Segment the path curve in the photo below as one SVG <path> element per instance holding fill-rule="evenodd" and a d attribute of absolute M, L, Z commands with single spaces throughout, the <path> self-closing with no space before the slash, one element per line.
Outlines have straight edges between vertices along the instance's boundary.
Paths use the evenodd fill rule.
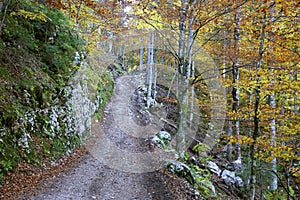
<path fill-rule="evenodd" d="M 116 80 L 116 88 L 113 99 L 107 106 L 100 122 L 94 121 L 92 129 L 92 135 L 88 140 L 86 145 L 89 152 L 83 156 L 82 160 L 65 173 L 61 174 L 47 189 L 41 191 L 36 195 L 29 198 L 35 200 L 65 200 L 69 199 L 76 200 L 85 200 L 92 199 L 107 200 L 111 199 L 128 200 L 134 199 L 149 200 L 154 200 L 159 199 L 164 200 L 176 200 L 193 199 L 191 196 L 192 190 L 184 181 L 163 170 L 159 170 L 153 171 L 151 160 L 140 160 L 146 158 L 145 153 L 147 152 L 152 155 L 151 147 L 145 138 L 133 136 L 122 131 L 122 126 L 116 126 L 116 121 L 120 120 L 117 114 L 122 111 L 114 109 L 120 106 L 121 109 L 125 109 L 126 105 L 121 106 L 120 105 L 124 99 L 118 95 L 128 95 L 129 93 L 124 93 L 126 88 L 120 88 L 118 83 L 123 83 L 124 87 L 128 87 L 126 91 L 132 91 L 135 80 L 125 77 Z M 122 166 L 130 164 L 120 157 L 122 154 L 126 158 L 124 152 L 136 153 L 137 157 L 142 153 L 144 158 L 140 158 L 137 162 L 143 163 L 142 168 L 147 161 L 151 167 L 151 171 L 144 171 L 144 173 L 133 173 L 122 169 Z M 115 162 L 119 159 L 120 169 L 111 166 L 106 163 L 101 162 L 101 158 L 97 157 L 100 149 L 102 152 L 101 156 L 107 154 L 108 158 Z M 108 142 L 114 141 L 116 148 L 123 152 L 115 157 L 111 155 L 111 152 L 116 150 L 107 148 L 105 151 L 98 145 L 104 145 Z M 157 125 L 150 125 L 148 130 L 157 131 Z M 133 170 L 140 171 L 137 164 Z M 127 80 L 127 84 L 124 84 L 125 79 Z"/>

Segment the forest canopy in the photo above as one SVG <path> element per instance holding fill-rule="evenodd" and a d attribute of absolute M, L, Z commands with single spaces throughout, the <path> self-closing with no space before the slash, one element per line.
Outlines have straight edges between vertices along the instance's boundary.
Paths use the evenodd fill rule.
<path fill-rule="evenodd" d="M 97 49 L 105 45 L 118 59 L 127 63 L 126 67 L 131 70 L 140 64 L 138 52 L 127 52 L 123 49 L 114 49 L 110 40 L 131 30 L 138 31 L 152 31 L 159 35 L 166 30 L 175 35 L 176 45 L 168 46 L 166 51 L 157 51 L 156 56 L 161 64 L 177 70 L 185 79 L 188 84 L 199 90 L 208 90 L 199 71 L 195 70 L 204 66 L 192 66 L 197 58 L 195 43 L 207 52 L 216 65 L 217 76 L 226 90 L 226 113 L 222 117 L 225 121 L 225 126 L 214 150 L 226 149 L 225 157 L 228 162 L 239 161 L 245 168 L 242 174 L 247 183 L 246 189 L 249 199 L 256 199 L 261 193 L 270 198 L 295 199 L 300 196 L 300 115 L 299 82 L 300 62 L 300 2 L 295 0 L 286 1 L 276 0 L 254 1 L 240 0 L 236 1 L 228 0 L 223 1 L 169 0 L 144 1 L 108 0 L 99 1 L 93 0 L 41 0 L 31 1 L 5 0 L 0 4 L 1 14 L 0 26 L 1 42 L 1 80 L 8 69 L 21 74 L 22 63 L 30 59 L 37 60 L 39 67 L 57 82 L 62 83 L 72 76 L 76 66 L 71 64 L 75 51 L 80 50 L 91 55 L 97 55 Z M 207 99 L 197 98 L 198 102 L 204 109 L 211 107 L 209 99 L 212 91 L 208 91 Z M 11 60 L 15 50 L 22 47 L 24 54 Z M 209 118 L 213 114 L 207 109 L 201 117 Z M 12 100 L 6 96 L 1 96 L 1 102 L 8 103 Z M 6 140 L 1 139 L 0 144 L 9 143 L 10 138 Z M 27 57 L 28 51 L 39 57 Z M 8 163 L 1 161 L 2 169 Z M 64 80 L 57 76 L 63 74 Z"/>

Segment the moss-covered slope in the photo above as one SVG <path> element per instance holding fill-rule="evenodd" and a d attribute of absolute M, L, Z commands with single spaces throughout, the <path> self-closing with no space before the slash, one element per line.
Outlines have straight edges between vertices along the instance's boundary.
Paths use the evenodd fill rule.
<path fill-rule="evenodd" d="M 71 92 L 67 90 L 67 86 L 79 67 L 79 65 L 74 63 L 75 52 L 80 50 L 83 43 L 69 25 L 68 19 L 56 10 L 51 9 L 34 1 L 26 0 L 12 0 L 10 1 L 4 1 L 0 6 L 1 14 L 0 19 L 0 78 L 1 82 L 0 87 L 0 179 L 22 161 L 39 163 L 44 157 L 54 157 L 68 152 L 80 143 L 80 138 L 74 129 L 70 128 L 74 122 L 72 114 L 72 106 L 69 101 Z"/>

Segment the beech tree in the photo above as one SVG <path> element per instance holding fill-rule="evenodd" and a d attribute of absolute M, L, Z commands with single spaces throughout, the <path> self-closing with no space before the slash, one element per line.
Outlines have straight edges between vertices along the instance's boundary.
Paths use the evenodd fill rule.
<path fill-rule="evenodd" d="M 235 37 L 230 39 L 229 35 L 235 35 L 236 25 L 230 18 L 234 18 L 233 12 L 221 17 L 204 27 L 205 33 L 200 30 L 199 34 L 206 36 L 210 39 L 205 44 L 205 48 L 219 64 L 220 70 L 224 75 L 225 86 L 238 89 L 240 94 L 238 112 L 233 112 L 237 101 L 229 101 L 233 107 L 228 106 L 229 112 L 228 116 L 234 120 L 238 119 L 240 126 L 240 134 L 236 136 L 230 134 L 232 126 L 236 129 L 234 124 L 228 126 L 228 146 L 235 144 L 241 145 L 241 151 L 245 165 L 249 165 L 245 162 L 249 159 L 253 170 L 251 185 L 251 199 L 261 191 L 273 190 L 272 195 L 278 192 L 277 185 L 284 189 L 286 195 L 292 198 L 291 183 L 292 177 L 298 176 L 295 164 L 299 158 L 292 151 L 299 151 L 299 146 L 293 144 L 290 139 L 299 140 L 299 129 L 297 123 L 291 126 L 296 118 L 294 110 L 295 105 L 299 103 L 299 98 L 294 96 L 295 90 L 299 91 L 299 86 L 295 74 L 299 73 L 299 46 L 296 41 L 299 40 L 299 32 L 295 28 L 299 23 L 297 11 L 299 5 L 296 1 L 284 2 L 264 2 L 252 1 L 245 4 L 241 7 L 240 20 L 240 35 L 238 52 L 236 48 Z M 238 58 L 238 70 L 239 78 L 238 85 L 234 81 L 234 67 Z M 223 33 L 214 32 L 217 28 L 224 29 Z M 234 15 L 238 15 L 239 9 L 235 9 Z M 233 93 L 228 98 L 232 98 L 236 92 L 232 89 Z M 254 181 L 261 176 L 265 178 Z M 294 175 L 290 173 L 293 167 Z M 239 157 L 238 151 L 234 154 Z M 290 162 L 290 168 L 286 164 Z M 268 183 L 263 185 L 260 183 Z M 290 152 L 287 152 L 288 147 Z"/>
<path fill-rule="evenodd" d="M 192 46 L 196 43 L 200 44 L 213 58 L 224 81 L 224 87 L 228 88 L 227 94 L 228 100 L 226 120 L 229 121 L 227 134 L 224 138 L 228 147 L 229 161 L 234 157 L 247 169 L 243 171 L 245 178 L 244 182 L 249 182 L 247 189 L 249 199 L 254 199 L 260 194 L 274 197 L 278 195 L 282 198 L 295 199 L 295 195 L 300 179 L 299 165 L 300 161 L 299 150 L 300 135 L 299 116 L 299 77 L 300 63 L 299 42 L 300 38 L 299 23 L 299 2 L 294 0 L 288 1 L 228 1 L 206 1 L 184 0 L 169 1 L 165 0 L 127 2 L 132 4 L 132 12 L 128 14 L 124 13 L 121 7 L 126 5 L 125 1 L 73 1 L 45 0 L 53 6 L 59 7 L 70 14 L 83 37 L 92 36 L 88 41 L 95 41 L 107 37 L 112 33 L 118 33 L 122 28 L 126 28 L 122 22 L 126 17 L 136 29 L 150 29 L 164 37 L 162 29 L 166 29 L 175 36 L 176 44 L 168 42 L 169 38 L 165 38 L 166 43 L 165 47 L 164 62 L 176 69 L 175 73 L 184 78 L 171 78 L 173 83 L 177 79 L 190 87 L 195 87 L 205 90 L 205 86 L 201 85 L 202 77 L 195 69 L 194 63 L 196 51 Z M 147 65 L 148 107 L 151 98 L 155 97 L 154 81 L 155 69 L 155 50 L 152 43 L 153 37 L 149 36 L 148 50 L 146 44 L 140 47 L 140 68 L 142 72 L 144 53 L 147 48 L 148 56 Z M 180 94 L 180 105 L 193 107 L 186 100 L 187 91 L 182 90 Z M 206 100 L 197 99 L 206 108 L 210 108 L 209 94 Z M 179 129 L 178 144 L 185 140 L 184 133 Z M 203 118 L 210 118 L 209 110 L 207 112 Z M 185 119 L 181 115 L 180 120 L 185 124 Z M 231 152 L 231 144 L 236 147 Z"/>
<path fill-rule="evenodd" d="M 154 36 L 153 32 L 150 32 L 149 34 L 148 43 L 147 60 L 146 73 L 146 77 L 147 95 L 147 107 L 148 109 L 151 105 L 153 100 L 152 90 L 153 84 L 153 77 L 154 71 L 153 73 L 154 55 Z"/>

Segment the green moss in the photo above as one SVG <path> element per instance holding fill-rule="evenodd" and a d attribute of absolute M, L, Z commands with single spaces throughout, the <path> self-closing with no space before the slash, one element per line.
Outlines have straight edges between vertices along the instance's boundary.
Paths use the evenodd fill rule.
<path fill-rule="evenodd" d="M 66 17 L 58 11 L 47 7 L 34 1 L 26 0 L 14 0 L 9 3 L 0 38 L 0 77 L 1 81 L 0 90 L 0 178 L 14 168 L 19 162 L 24 161 L 32 163 L 37 163 L 46 156 L 55 157 L 64 154 L 77 146 L 80 142 L 79 137 L 74 133 L 66 134 L 68 128 L 64 121 L 68 112 L 66 105 L 68 99 L 68 95 L 62 93 L 63 87 L 67 85 L 70 79 L 79 67 L 73 65 L 73 58 L 76 52 L 82 48 L 83 41 L 79 39 L 75 33 L 70 27 L 69 22 Z M 29 119 L 27 115 L 35 110 L 50 110 L 53 106 L 63 110 L 57 119 L 60 126 L 60 130 L 55 130 L 55 136 L 49 134 L 50 126 L 50 113 L 37 113 L 35 118 Z M 45 22 L 37 18 L 33 20 L 18 14 L 19 8 L 29 12 L 42 11 L 49 19 Z M 53 41 L 48 39 L 53 38 Z"/>
<path fill-rule="evenodd" d="M 3 66 L 0 65 L 0 78 L 3 79 L 10 79 L 10 73 L 8 69 L 3 67 Z"/>
<path fill-rule="evenodd" d="M 4 21 L 3 31 L 0 40 L 0 77 L 1 81 L 0 90 L 0 179 L 17 166 L 19 162 L 24 162 L 39 164 L 46 156 L 54 159 L 69 152 L 80 144 L 80 137 L 69 129 L 74 123 L 68 102 L 70 94 L 63 88 L 69 84 L 70 80 L 78 70 L 78 66 L 74 65 L 73 59 L 76 51 L 80 51 L 83 41 L 78 38 L 75 33 L 70 27 L 69 22 L 61 13 L 55 10 L 47 8 L 41 4 L 35 3 L 29 0 L 13 0 L 7 10 L 7 16 Z M 99 96 L 99 109 L 96 114 L 99 116 L 112 94 L 114 84 L 112 76 L 106 73 L 102 74 L 99 80 L 99 75 L 91 71 L 90 73 L 95 75 L 92 83 L 88 83 L 92 91 L 97 91 L 94 100 Z M 19 8 L 31 12 L 35 10 L 41 11 L 46 14 L 49 19 L 45 22 L 39 19 L 31 20 L 20 15 L 11 15 L 12 12 L 17 12 Z M 53 108 L 57 109 L 55 114 L 58 126 L 51 125 L 53 114 L 51 112 Z M 48 39 L 53 37 L 53 41 Z M 72 120 L 67 122 L 66 119 Z"/>
<path fill-rule="evenodd" d="M 99 107 L 94 116 L 98 119 L 101 117 L 101 113 L 109 100 L 111 97 L 113 93 L 114 87 L 114 81 L 112 75 L 109 73 L 105 73 L 101 75 L 98 85 L 97 93 L 99 96 L 100 97 L 99 102 Z"/>

